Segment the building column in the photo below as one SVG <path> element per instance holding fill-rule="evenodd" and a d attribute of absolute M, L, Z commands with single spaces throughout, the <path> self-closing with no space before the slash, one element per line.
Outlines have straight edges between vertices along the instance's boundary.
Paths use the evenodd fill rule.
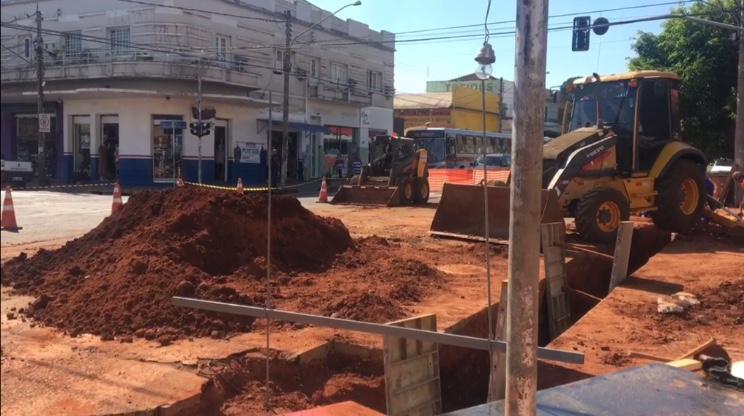
<path fill-rule="evenodd" d="M 101 131 L 100 114 L 90 114 L 90 146 L 91 162 L 90 171 L 91 181 L 95 182 L 99 180 L 98 166 L 99 162 L 98 148 L 100 145 L 102 132 Z"/>

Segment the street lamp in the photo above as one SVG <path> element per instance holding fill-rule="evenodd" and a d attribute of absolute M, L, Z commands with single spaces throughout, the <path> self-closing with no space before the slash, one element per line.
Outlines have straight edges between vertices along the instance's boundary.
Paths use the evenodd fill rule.
<path fill-rule="evenodd" d="M 487 305 L 488 337 L 489 341 L 494 339 L 493 328 L 493 322 L 492 301 L 490 271 L 490 259 L 489 236 L 490 232 L 489 221 L 488 187 L 487 164 L 487 129 L 486 106 L 486 80 L 491 78 L 492 72 L 492 64 L 496 62 L 495 54 L 491 45 L 486 40 L 476 55 L 475 60 L 478 64 L 475 71 L 475 75 L 481 80 L 482 116 L 482 127 L 483 131 L 482 144 L 483 180 L 484 198 L 484 227 L 485 231 L 484 236 L 486 277 L 487 287 Z M 490 374 L 493 374 L 493 352 L 489 350 Z"/>
<path fill-rule="evenodd" d="M 340 8 L 334 12 L 312 25 L 296 36 L 291 37 L 291 24 L 289 11 L 286 12 L 285 17 L 286 33 L 285 46 L 283 56 L 283 85 L 284 89 L 283 93 L 282 146 L 281 158 L 280 187 L 286 186 L 289 127 L 289 82 L 291 70 L 291 48 L 295 41 L 308 32 L 346 8 L 361 5 L 361 1 L 357 0 Z M 269 123 L 274 122 L 269 119 Z M 269 138 L 270 143 L 272 138 Z"/>

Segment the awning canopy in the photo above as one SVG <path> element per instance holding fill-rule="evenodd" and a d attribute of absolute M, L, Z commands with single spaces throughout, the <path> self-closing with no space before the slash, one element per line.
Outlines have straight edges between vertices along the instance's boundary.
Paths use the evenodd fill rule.
<path fill-rule="evenodd" d="M 329 128 L 323 125 L 310 124 L 306 123 L 294 122 L 289 122 L 288 124 L 289 130 L 302 131 L 315 133 L 319 133 L 330 134 L 331 132 Z M 283 125 L 283 121 L 274 120 L 271 125 L 281 128 Z M 259 119 L 257 120 L 268 124 L 269 119 Z"/>

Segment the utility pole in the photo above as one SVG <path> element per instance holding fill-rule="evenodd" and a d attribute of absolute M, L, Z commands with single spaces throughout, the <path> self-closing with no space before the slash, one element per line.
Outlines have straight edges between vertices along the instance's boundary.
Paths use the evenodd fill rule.
<path fill-rule="evenodd" d="M 737 104 L 735 133 L 734 154 L 734 159 L 740 170 L 744 169 L 744 31 L 737 31 L 739 43 L 739 55 L 737 85 Z M 735 186 L 734 197 L 736 205 L 740 204 L 744 195 L 744 190 L 739 186 Z M 739 26 L 744 28 L 744 0 L 740 0 L 740 17 Z"/>
<path fill-rule="evenodd" d="M 201 132 L 203 131 L 202 118 L 202 109 L 201 105 L 202 101 L 202 88 L 201 59 L 200 55 L 197 62 L 197 109 L 198 115 L 197 117 L 198 127 L 200 134 L 198 137 L 198 183 L 202 184 L 202 137 Z"/>
<path fill-rule="evenodd" d="M 543 123 L 547 45 L 548 0 L 524 0 L 517 2 L 516 15 L 517 23 L 514 89 L 515 109 L 513 121 L 512 166 L 508 274 L 507 333 L 506 415 L 536 415 L 538 302 L 539 298 L 538 286 L 540 254 L 541 178 L 543 147 Z"/>
<path fill-rule="evenodd" d="M 37 9 L 36 14 L 36 48 L 37 70 L 37 108 L 38 117 L 39 122 L 44 111 L 44 55 L 44 44 L 42 36 L 42 15 L 41 11 Z M 38 144 L 37 167 L 38 181 L 40 186 L 47 185 L 45 151 L 45 135 L 37 125 L 38 131 Z"/>
<path fill-rule="evenodd" d="M 283 54 L 283 113 L 282 136 L 280 186 L 283 187 L 286 185 L 287 175 L 288 151 L 289 143 L 289 92 L 291 65 L 291 15 L 290 11 L 285 11 L 285 46 Z"/>
<path fill-rule="evenodd" d="M 502 127 L 504 115 L 505 112 L 503 108 L 503 95 L 504 91 L 503 78 L 502 76 L 499 81 L 500 82 L 499 91 L 498 113 L 499 115 L 499 124 L 498 133 L 502 133 L 503 128 Z"/>

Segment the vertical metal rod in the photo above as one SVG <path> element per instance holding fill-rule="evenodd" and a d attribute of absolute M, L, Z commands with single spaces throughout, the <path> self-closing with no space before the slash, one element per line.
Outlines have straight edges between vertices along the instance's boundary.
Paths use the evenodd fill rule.
<path fill-rule="evenodd" d="M 283 113 L 281 153 L 280 186 L 282 187 L 286 185 L 287 175 L 288 154 L 289 140 L 289 96 L 291 65 L 291 15 L 290 11 L 285 11 L 285 46 L 283 54 Z"/>
<path fill-rule="evenodd" d="M 267 243 L 266 266 L 266 292 L 265 296 L 266 322 L 266 378 L 265 382 L 266 386 L 266 392 L 264 405 L 267 412 L 270 408 L 270 399 L 271 395 L 270 386 L 270 320 L 268 312 L 270 307 L 271 291 L 271 251 L 272 199 L 272 159 L 269 154 L 267 158 L 268 169 L 269 173 L 268 177 L 267 204 Z M 269 90 L 269 118 L 268 137 L 267 141 L 270 147 L 272 140 L 272 117 L 273 99 L 272 92 Z"/>
<path fill-rule="evenodd" d="M 501 77 L 499 81 L 500 84 L 499 89 L 499 101 L 498 105 L 499 123 L 499 128 L 498 130 L 501 134 L 503 130 L 503 121 L 505 112 L 503 105 L 504 100 L 503 98 L 504 90 L 503 77 Z"/>
<path fill-rule="evenodd" d="M 493 317 L 490 263 L 490 239 L 488 194 L 487 153 L 487 125 L 486 102 L 486 79 L 481 79 L 482 99 L 482 122 L 483 134 L 482 145 L 483 167 L 484 210 L 484 225 L 485 231 L 484 235 L 486 276 L 487 290 L 487 312 L 488 334 L 488 339 L 493 341 Z M 489 357 L 493 358 L 493 351 L 489 350 Z M 489 368 L 493 368 L 493 363 L 491 360 Z"/>
<path fill-rule="evenodd" d="M 739 53 L 737 85 L 737 99 L 736 122 L 735 133 L 734 156 L 735 161 L 738 165 L 740 170 L 744 170 L 744 31 L 737 31 L 739 42 Z M 744 190 L 739 186 L 735 186 L 734 200 L 737 205 L 741 203 L 744 197 Z M 744 0 L 740 0 L 740 27 L 744 28 Z"/>
<path fill-rule="evenodd" d="M 45 186 L 47 182 L 46 171 L 45 148 L 45 134 L 41 131 L 39 122 L 44 109 L 44 44 L 42 34 L 42 24 L 43 16 L 37 5 L 36 18 L 36 42 L 37 78 L 37 111 L 38 115 L 37 124 L 38 131 L 37 170 L 39 186 Z"/>
<path fill-rule="evenodd" d="M 523 0 L 517 2 L 516 15 L 517 19 L 515 69 L 515 112 L 513 120 L 512 172 L 511 189 L 508 290 L 509 294 L 507 324 L 507 368 L 506 415 L 536 415 L 538 300 L 538 287 L 540 252 L 541 180 L 543 145 L 543 121 L 545 93 L 548 0 Z"/>
<path fill-rule="evenodd" d="M 171 130 L 172 133 L 171 136 L 172 162 L 173 175 L 173 184 L 175 188 L 177 185 L 177 180 L 178 172 L 176 166 L 176 150 L 175 127 L 175 121 L 173 121 L 173 127 Z"/>
<path fill-rule="evenodd" d="M 200 134 L 198 138 L 198 183 L 202 184 L 202 137 L 201 135 L 203 131 L 202 120 L 202 86 L 201 63 L 201 56 L 199 56 L 197 63 L 197 71 L 198 93 L 197 97 L 198 125 L 198 130 Z"/>

